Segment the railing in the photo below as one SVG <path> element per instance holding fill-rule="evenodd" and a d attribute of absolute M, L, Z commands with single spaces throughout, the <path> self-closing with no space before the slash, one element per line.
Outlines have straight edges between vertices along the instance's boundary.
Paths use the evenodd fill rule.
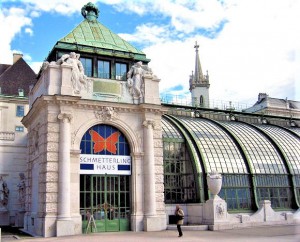
<path fill-rule="evenodd" d="M 5 132 L 0 132 L 0 140 L 14 141 L 15 137 L 15 133 L 13 132 L 7 132 L 3 131 Z"/>
<path fill-rule="evenodd" d="M 160 99 L 162 104 L 171 104 L 184 106 L 197 107 L 214 109 L 227 110 L 238 111 L 240 112 L 252 106 L 253 105 L 249 105 L 241 103 L 229 101 L 215 100 L 209 100 L 209 104 L 205 103 L 200 105 L 198 101 L 198 104 L 196 99 L 193 103 L 190 97 L 176 95 L 171 95 L 167 94 L 169 95 L 160 95 Z"/>

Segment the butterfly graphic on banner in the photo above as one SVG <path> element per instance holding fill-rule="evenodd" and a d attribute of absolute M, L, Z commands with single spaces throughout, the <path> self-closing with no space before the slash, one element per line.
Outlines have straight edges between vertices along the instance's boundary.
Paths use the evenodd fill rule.
<path fill-rule="evenodd" d="M 116 131 L 116 132 L 113 133 L 108 137 L 106 139 L 101 136 L 100 134 L 93 130 L 90 130 L 89 132 L 94 143 L 94 147 L 93 148 L 95 153 L 102 152 L 100 151 L 106 150 L 113 154 L 116 154 L 117 150 L 117 148 L 116 144 L 117 144 L 119 139 L 120 133 Z"/>

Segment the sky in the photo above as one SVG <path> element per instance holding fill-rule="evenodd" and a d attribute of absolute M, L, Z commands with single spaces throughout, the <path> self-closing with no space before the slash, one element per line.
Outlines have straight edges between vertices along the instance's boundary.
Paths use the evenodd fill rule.
<path fill-rule="evenodd" d="M 98 21 L 146 54 L 147 58 L 151 59 L 150 66 L 154 73 L 160 80 L 160 92 L 162 96 L 170 94 L 182 97 L 190 97 L 189 86 L 189 77 L 195 69 L 195 41 L 199 44 L 199 54 L 203 73 L 208 72 L 210 80 L 210 95 L 211 103 L 231 101 L 237 105 L 250 107 L 256 102 L 259 93 L 265 93 L 272 97 L 300 101 L 300 1 L 296 0 L 138 0 L 91 0 L 100 10 Z M 13 53 L 22 53 L 25 61 L 37 72 L 50 51 L 58 40 L 70 33 L 83 20 L 81 9 L 89 0 L 0 0 L 0 64 L 12 64 Z"/>

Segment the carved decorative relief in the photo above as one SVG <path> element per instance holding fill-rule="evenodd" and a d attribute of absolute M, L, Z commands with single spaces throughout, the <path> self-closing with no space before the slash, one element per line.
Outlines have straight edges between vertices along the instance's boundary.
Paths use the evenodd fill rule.
<path fill-rule="evenodd" d="M 58 115 L 58 119 L 63 121 L 64 122 L 71 122 L 72 118 L 72 115 L 68 113 L 61 113 Z"/>
<path fill-rule="evenodd" d="M 114 108 L 112 107 L 102 107 L 102 109 L 100 110 L 95 111 L 95 115 L 97 119 L 104 121 L 109 121 L 116 118 L 118 115 Z"/>
<path fill-rule="evenodd" d="M 8 203 L 9 191 L 7 184 L 3 177 L 4 176 L 0 174 L 0 211 L 5 211 L 7 210 L 6 207 Z"/>
<path fill-rule="evenodd" d="M 33 154 L 35 155 L 39 154 L 39 129 L 40 131 L 39 126 L 38 124 L 37 126 L 34 130 L 33 128 L 32 134 L 33 140 Z"/>
<path fill-rule="evenodd" d="M 151 128 L 150 127 L 154 129 L 156 125 L 155 121 L 153 120 L 146 120 L 143 122 L 143 126 L 147 128 Z"/>
<path fill-rule="evenodd" d="M 217 204 L 216 207 L 216 213 L 217 217 L 222 218 L 223 217 L 225 212 L 225 208 L 223 204 L 221 203 L 219 204 Z"/>
<path fill-rule="evenodd" d="M 26 190 L 25 177 L 24 173 L 19 173 L 20 180 L 18 184 L 18 188 L 19 200 L 21 209 L 25 210 L 25 206 Z"/>

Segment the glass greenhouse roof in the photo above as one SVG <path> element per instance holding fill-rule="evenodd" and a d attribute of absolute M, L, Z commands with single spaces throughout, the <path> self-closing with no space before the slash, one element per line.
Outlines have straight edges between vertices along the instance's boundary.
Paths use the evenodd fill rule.
<path fill-rule="evenodd" d="M 284 154 L 285 158 L 287 161 L 291 169 L 291 173 L 294 174 L 300 174 L 300 140 L 295 136 L 282 128 L 274 126 L 266 125 L 255 125 L 258 127 L 269 135 L 279 146 Z"/>
<path fill-rule="evenodd" d="M 202 154 L 203 161 L 206 168 L 206 172 L 217 171 L 223 173 L 248 173 L 244 160 L 236 144 L 226 132 L 216 124 L 211 121 L 202 119 L 189 118 L 183 117 L 178 118 L 181 122 L 188 130 L 194 138 L 194 139 Z"/>
<path fill-rule="evenodd" d="M 183 140 L 183 138 L 181 134 L 179 132 L 175 127 L 175 126 L 171 124 L 168 120 L 164 119 L 162 119 L 162 125 L 163 137 L 166 138 L 170 138 Z"/>
<path fill-rule="evenodd" d="M 259 132 L 253 127 L 244 123 L 232 122 L 224 122 L 220 123 L 236 136 L 235 137 L 239 142 L 241 144 L 250 164 L 253 173 L 278 174 L 286 174 L 287 172 L 283 161 L 280 156 L 278 152 L 268 139 L 263 134 Z"/>
<path fill-rule="evenodd" d="M 289 128 L 291 131 L 295 133 L 300 137 L 300 128 Z"/>
<path fill-rule="evenodd" d="M 189 133 L 201 153 L 200 157 L 207 172 L 217 171 L 223 173 L 246 174 L 250 173 L 255 174 L 288 174 L 289 172 L 280 152 L 281 150 L 290 167 L 292 174 L 300 174 L 300 140 L 294 135 L 283 128 L 267 125 L 257 125 L 253 126 L 242 122 L 217 122 L 207 119 L 184 117 L 176 117 L 176 125 L 166 119 L 162 119 L 163 137 L 181 140 L 185 138 L 175 126 L 179 124 L 184 131 Z M 295 134 L 299 132 L 299 128 L 292 128 Z M 277 143 L 280 151 L 276 146 Z M 246 161 L 249 165 L 248 169 Z M 275 142 L 273 145 L 272 140 Z"/>

